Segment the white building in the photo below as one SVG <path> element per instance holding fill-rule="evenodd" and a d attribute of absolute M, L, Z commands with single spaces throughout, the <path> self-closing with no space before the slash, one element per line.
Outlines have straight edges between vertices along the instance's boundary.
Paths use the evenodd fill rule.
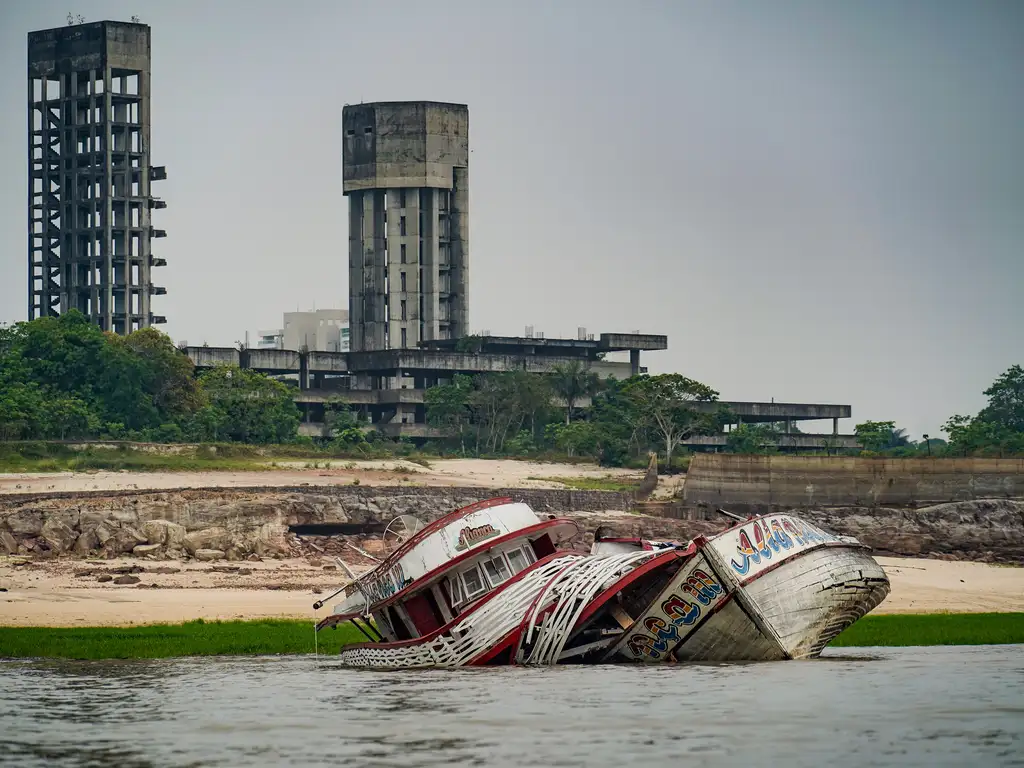
<path fill-rule="evenodd" d="M 284 333 L 283 329 L 276 329 L 272 330 L 261 330 L 257 332 L 257 342 L 256 347 L 259 349 L 283 349 L 283 337 Z"/>
<path fill-rule="evenodd" d="M 284 314 L 284 326 L 281 332 L 281 346 L 276 348 L 292 350 L 301 350 L 305 348 L 311 351 L 342 352 L 349 352 L 349 310 L 325 309 L 306 312 L 289 312 Z"/>

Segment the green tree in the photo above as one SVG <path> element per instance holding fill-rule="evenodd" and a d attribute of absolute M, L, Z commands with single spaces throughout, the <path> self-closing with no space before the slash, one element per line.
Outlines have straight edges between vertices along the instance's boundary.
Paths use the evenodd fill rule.
<path fill-rule="evenodd" d="M 479 375 L 474 382 L 474 388 L 468 399 L 477 436 L 476 451 L 480 452 L 481 444 L 487 453 L 500 453 L 507 438 L 518 433 L 525 419 L 525 413 L 518 396 L 517 385 L 519 380 L 512 372 Z"/>
<path fill-rule="evenodd" d="M 360 426 L 358 415 L 351 408 L 349 404 L 337 396 L 332 396 L 324 404 L 324 419 L 325 437 L 331 438 L 334 444 L 345 447 L 357 445 L 365 442 L 365 435 Z"/>
<path fill-rule="evenodd" d="M 1020 365 L 1013 365 L 996 380 L 984 393 L 989 399 L 988 405 L 977 415 L 981 420 L 1001 426 L 1013 432 L 1024 433 L 1024 368 Z"/>
<path fill-rule="evenodd" d="M 596 453 L 600 445 L 600 436 L 597 429 L 593 423 L 586 421 L 575 421 L 567 425 L 558 425 L 559 429 L 556 434 L 556 443 L 560 449 L 564 450 L 569 457 L 580 455 L 592 455 Z"/>
<path fill-rule="evenodd" d="M 1008 456 L 1024 454 L 1024 368 L 1014 364 L 983 392 L 988 398 L 988 404 L 975 416 L 953 415 L 943 426 L 949 437 L 947 451 L 954 455 L 983 455 Z"/>
<path fill-rule="evenodd" d="M 574 360 L 567 363 L 553 366 L 550 376 L 551 389 L 566 403 L 566 425 L 571 421 L 574 408 L 577 402 L 584 397 L 591 396 L 598 391 L 600 384 L 597 375 L 589 370 L 582 362 Z"/>
<path fill-rule="evenodd" d="M 522 414 L 524 421 L 529 424 L 529 429 L 532 443 L 536 442 L 538 438 L 538 426 L 545 424 L 547 415 L 552 411 L 552 400 L 553 392 L 551 384 L 548 379 L 543 376 L 522 371 L 513 371 L 509 375 L 511 379 L 510 383 L 515 393 L 515 405 Z"/>
<path fill-rule="evenodd" d="M 471 376 L 457 374 L 451 383 L 428 388 L 424 395 L 427 423 L 436 428 L 448 439 L 457 440 L 462 454 L 465 455 L 467 434 L 469 430 L 471 415 L 469 398 L 473 385 Z"/>
<path fill-rule="evenodd" d="M 232 366 L 221 366 L 202 373 L 199 384 L 209 403 L 200 413 L 196 423 L 197 431 L 213 428 L 213 433 L 201 434 L 206 439 L 258 443 L 283 443 L 296 439 L 300 417 L 289 387 L 260 373 Z"/>
<path fill-rule="evenodd" d="M 879 452 L 889 446 L 894 429 L 894 422 L 890 421 L 879 422 L 871 421 L 866 421 L 855 426 L 855 434 L 863 449 L 868 451 Z"/>
<path fill-rule="evenodd" d="M 712 402 L 717 400 L 718 392 L 701 383 L 678 374 L 663 374 L 654 376 L 644 375 L 632 377 L 625 382 L 622 392 L 634 405 L 633 411 L 659 439 L 664 449 L 667 467 L 671 467 L 672 454 L 675 448 L 690 435 L 713 429 L 714 416 L 699 414 L 693 407 L 694 402 Z"/>
<path fill-rule="evenodd" d="M 726 446 L 730 452 L 738 454 L 761 454 L 774 453 L 776 449 L 776 440 L 779 434 L 774 428 L 772 424 L 741 424 L 729 432 L 726 438 Z"/>

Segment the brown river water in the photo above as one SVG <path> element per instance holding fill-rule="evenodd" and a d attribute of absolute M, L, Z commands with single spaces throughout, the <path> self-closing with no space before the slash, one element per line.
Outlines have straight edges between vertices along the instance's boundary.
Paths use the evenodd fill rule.
<path fill-rule="evenodd" d="M 657 667 L 624 666 L 385 672 L 347 670 L 328 657 L 187 659 L 135 662 L 0 661 L 0 763 L 4 766 L 75 766 L 136 768 L 188 766 L 547 766 L 815 766 L 1024 766 L 1024 646 L 1004 646 L 828 650 L 820 661 Z"/>

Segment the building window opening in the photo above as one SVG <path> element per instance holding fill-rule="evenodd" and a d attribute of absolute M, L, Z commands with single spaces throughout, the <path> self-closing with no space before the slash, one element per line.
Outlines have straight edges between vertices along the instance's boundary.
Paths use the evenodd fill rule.
<path fill-rule="evenodd" d="M 400 260 L 402 264 L 407 263 L 407 247 L 404 243 L 400 245 Z"/>
<path fill-rule="evenodd" d="M 404 215 L 400 217 L 400 236 L 407 236 L 407 229 L 406 218 Z"/>
<path fill-rule="evenodd" d="M 407 291 L 406 278 L 406 272 L 402 271 L 400 274 L 400 289 L 403 293 Z"/>

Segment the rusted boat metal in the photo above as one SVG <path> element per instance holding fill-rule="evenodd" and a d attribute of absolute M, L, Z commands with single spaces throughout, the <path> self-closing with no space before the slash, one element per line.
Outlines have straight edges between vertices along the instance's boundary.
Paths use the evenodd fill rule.
<path fill-rule="evenodd" d="M 317 623 L 317 631 L 350 621 L 366 635 L 367 642 L 345 647 L 339 654 L 344 665 L 386 668 L 458 667 L 475 665 L 762 660 L 813 658 L 843 630 L 878 605 L 890 591 L 888 579 L 867 548 L 851 537 L 835 536 L 792 514 L 768 515 L 742 520 L 719 534 L 682 543 L 596 537 L 590 554 L 573 551 L 568 544 L 580 533 L 575 521 L 552 516 L 542 520 L 527 504 L 500 497 L 459 509 L 408 535 L 381 563 L 340 590 L 346 596 L 329 617 Z"/>

